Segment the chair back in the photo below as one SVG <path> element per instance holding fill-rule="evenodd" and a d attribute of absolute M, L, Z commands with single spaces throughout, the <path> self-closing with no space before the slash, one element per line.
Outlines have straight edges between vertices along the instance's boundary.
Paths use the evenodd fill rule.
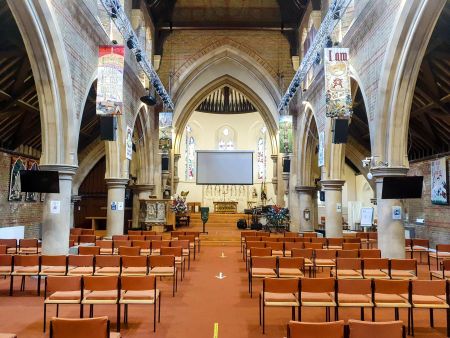
<path fill-rule="evenodd" d="M 118 250 L 118 254 L 122 256 L 139 256 L 141 248 L 139 247 L 133 246 L 135 247 L 129 246 L 120 246 Z"/>
<path fill-rule="evenodd" d="M 80 228 L 71 228 L 70 231 L 70 235 L 81 235 L 82 233 L 82 229 Z"/>
<path fill-rule="evenodd" d="M 305 248 L 306 249 L 301 249 L 293 248 L 291 251 L 291 257 L 301 257 L 305 258 L 312 259 L 313 255 L 313 249 Z"/>
<path fill-rule="evenodd" d="M 302 242 L 285 242 L 285 251 L 290 251 L 295 248 L 296 249 L 303 249 L 304 247 L 304 243 Z"/>
<path fill-rule="evenodd" d="M 169 234 L 171 234 L 171 238 L 173 239 L 177 239 L 180 235 L 185 235 L 185 232 L 183 231 L 173 231 Z"/>
<path fill-rule="evenodd" d="M 180 247 L 161 247 L 160 252 L 161 255 L 172 255 L 176 257 L 181 257 L 182 255 L 182 248 Z"/>
<path fill-rule="evenodd" d="M 278 260 L 279 268 L 296 268 L 302 270 L 305 268 L 305 262 L 303 257 L 279 257 Z"/>
<path fill-rule="evenodd" d="M 337 254 L 337 250 L 331 249 L 316 249 L 315 252 L 315 258 L 318 259 L 335 259 Z"/>
<path fill-rule="evenodd" d="M 312 237 L 311 239 L 311 243 L 320 243 L 324 246 L 328 245 L 327 244 L 327 238 L 321 237 Z"/>
<path fill-rule="evenodd" d="M 6 254 L 7 252 L 7 246 L 5 245 L 0 245 L 0 254 Z"/>
<path fill-rule="evenodd" d="M 429 249 L 430 245 L 430 241 L 427 239 L 412 239 L 412 246 L 420 246 Z"/>
<path fill-rule="evenodd" d="M 298 294 L 299 290 L 299 280 L 294 278 L 283 279 L 281 278 L 264 278 L 263 281 L 263 292 L 278 293 L 287 293 Z"/>
<path fill-rule="evenodd" d="M 109 338 L 110 334 L 110 324 L 107 316 L 103 317 L 78 319 L 52 318 L 50 322 L 50 338 L 76 338 L 80 337 L 87 338 Z"/>
<path fill-rule="evenodd" d="M 143 230 L 142 233 L 142 235 L 146 236 L 150 236 L 158 234 L 155 232 L 157 231 L 151 231 Z"/>
<path fill-rule="evenodd" d="M 12 267 L 13 260 L 13 256 L 12 255 L 2 254 L 0 256 L 0 266 L 8 266 Z"/>
<path fill-rule="evenodd" d="M 309 242 L 305 242 L 304 245 L 305 248 L 310 249 L 323 249 L 323 244 L 321 243 L 315 243 Z"/>
<path fill-rule="evenodd" d="M 302 322 L 290 321 L 288 325 L 287 334 L 288 338 L 344 338 L 344 321 L 340 320 L 342 321 L 332 322 L 317 323 L 313 322 Z"/>
<path fill-rule="evenodd" d="M 129 234 L 128 239 L 132 241 L 139 240 L 145 240 L 145 236 L 141 235 L 130 235 Z"/>
<path fill-rule="evenodd" d="M 365 259 L 366 258 L 381 258 L 381 250 L 377 249 L 360 249 L 359 253 L 361 258 Z"/>
<path fill-rule="evenodd" d="M 361 244 L 361 238 L 355 237 L 347 237 L 345 238 L 344 239 L 344 243 L 353 244 Z"/>
<path fill-rule="evenodd" d="M 319 293 L 330 292 L 334 292 L 335 290 L 335 279 L 333 278 L 302 278 L 301 281 L 301 291 L 304 292 L 309 292 L 314 293 L 321 292 Z"/>
<path fill-rule="evenodd" d="M 271 256 L 272 254 L 272 248 L 268 247 L 269 248 L 263 248 L 254 247 L 250 248 L 250 257 L 254 257 Z"/>
<path fill-rule="evenodd" d="M 112 249 L 113 247 L 113 241 L 109 240 L 97 240 L 96 242 L 96 246 L 97 246 L 104 249 Z"/>
<path fill-rule="evenodd" d="M 285 232 L 284 235 L 284 237 L 288 238 L 289 237 L 299 237 L 299 233 L 293 232 Z"/>
<path fill-rule="evenodd" d="M 81 255 L 99 255 L 100 253 L 100 246 L 80 246 L 78 249 L 78 253 Z"/>
<path fill-rule="evenodd" d="M 263 268 L 276 269 L 277 267 L 277 257 L 267 256 L 262 257 L 256 256 L 258 257 L 251 257 L 250 264 L 251 268 Z"/>
<path fill-rule="evenodd" d="M 362 270 L 362 260 L 359 258 L 339 258 L 339 256 L 336 260 L 336 267 L 339 271 L 340 269 L 347 270 Z"/>
<path fill-rule="evenodd" d="M 346 243 L 344 242 L 342 246 L 342 249 L 345 250 L 359 250 L 361 245 L 359 244 L 361 243 Z"/>
<path fill-rule="evenodd" d="M 121 263 L 121 257 L 117 255 L 99 255 L 95 256 L 95 266 L 98 267 L 120 267 Z"/>
<path fill-rule="evenodd" d="M 390 265 L 392 270 L 401 270 L 414 271 L 417 275 L 417 260 L 415 259 L 391 259 L 390 261 Z"/>
<path fill-rule="evenodd" d="M 40 256 L 38 255 L 14 255 L 14 265 L 15 267 L 20 266 L 24 267 L 27 266 L 38 266 L 40 261 Z"/>
<path fill-rule="evenodd" d="M 122 276 L 121 279 L 121 290 L 132 291 L 155 290 L 156 292 L 156 277 L 154 276 L 149 275 L 147 276 Z"/>
<path fill-rule="evenodd" d="M 337 250 L 337 257 L 344 258 L 358 258 L 359 256 L 359 250 L 346 250 L 342 249 L 344 250 Z"/>
<path fill-rule="evenodd" d="M 174 267 L 175 265 L 175 256 L 173 255 L 160 255 L 156 256 L 151 256 L 149 259 L 149 264 L 150 268 L 157 267 Z"/>
<path fill-rule="evenodd" d="M 268 237 L 263 239 L 266 243 L 273 242 L 278 242 L 283 238 L 275 237 Z"/>
<path fill-rule="evenodd" d="M 39 240 L 32 238 L 34 239 L 19 239 L 19 248 L 37 248 L 39 244 L 38 241 Z"/>
<path fill-rule="evenodd" d="M 67 262 L 67 256 L 63 255 L 42 255 L 41 258 L 41 265 L 44 266 L 66 266 Z"/>
<path fill-rule="evenodd" d="M 46 293 L 50 293 L 58 291 L 81 291 L 82 287 L 82 276 L 47 276 L 46 281 Z"/>
<path fill-rule="evenodd" d="M 81 235 L 78 237 L 79 243 L 95 243 L 96 241 L 96 236 L 94 235 Z"/>
<path fill-rule="evenodd" d="M 367 295 L 371 295 L 372 291 L 372 283 L 370 279 L 337 279 L 337 293 Z"/>
<path fill-rule="evenodd" d="M 396 338 L 400 338 L 404 337 L 404 327 L 402 321 L 378 322 L 371 322 L 355 320 L 350 319 L 348 323 L 349 331 L 349 338 L 376 338 L 383 337 Z"/>
<path fill-rule="evenodd" d="M 113 235 L 112 238 L 113 241 L 127 241 L 128 239 L 128 235 Z"/>
<path fill-rule="evenodd" d="M 150 249 L 151 247 L 151 241 L 141 240 L 133 240 L 132 242 L 132 246 L 140 248 L 141 250 L 144 249 Z"/>
<path fill-rule="evenodd" d="M 17 240 L 15 239 L 0 239 L 0 245 L 4 245 L 8 248 L 17 248 Z"/>
<path fill-rule="evenodd" d="M 138 256 L 134 255 L 132 256 L 121 256 L 122 263 L 122 267 L 147 267 L 147 256 Z"/>
<path fill-rule="evenodd" d="M 154 234 L 152 235 L 145 235 L 145 240 L 154 241 L 162 241 L 162 235 L 158 235 Z"/>
<path fill-rule="evenodd" d="M 303 232 L 303 237 L 308 238 L 317 238 L 318 234 L 315 232 L 305 232 L 304 234 Z"/>
<path fill-rule="evenodd" d="M 119 279 L 117 276 L 83 276 L 83 280 L 84 290 L 95 291 L 103 291 L 116 290 L 118 289 L 118 285 Z"/>
<path fill-rule="evenodd" d="M 279 251 L 283 251 L 284 249 L 284 243 L 282 242 L 266 242 L 266 248 L 269 248 L 273 250 Z"/>
<path fill-rule="evenodd" d="M 450 252 L 450 244 L 438 244 L 437 243 L 436 248 L 437 253 L 442 252 Z"/>
<path fill-rule="evenodd" d="M 375 279 L 373 284 L 374 290 L 375 293 L 388 294 L 408 294 L 409 292 L 409 281 L 407 280 L 391 280 Z"/>
<path fill-rule="evenodd" d="M 128 230 L 128 234 L 129 236 L 134 235 L 140 235 L 138 236 L 142 235 L 142 231 L 140 230 Z"/>
<path fill-rule="evenodd" d="M 246 243 L 246 247 L 248 251 L 248 249 L 257 248 L 264 248 L 265 246 L 265 242 L 259 241 L 249 241 L 247 242 Z"/>
<path fill-rule="evenodd" d="M 410 283 L 412 284 L 412 294 L 414 295 L 437 296 L 441 296 L 446 295 L 446 280 L 414 280 Z"/>
<path fill-rule="evenodd" d="M 344 238 L 327 238 L 327 246 L 342 246 L 344 242 Z"/>
<path fill-rule="evenodd" d="M 388 270 L 389 268 L 389 259 L 385 258 L 367 258 L 363 259 L 363 268 L 368 270 L 372 270 L 379 269 Z"/>
<path fill-rule="evenodd" d="M 81 229 L 81 235 L 95 235 L 95 230 L 93 229 Z"/>
<path fill-rule="evenodd" d="M 68 264 L 69 266 L 82 267 L 89 267 L 93 266 L 94 262 L 94 255 L 69 255 L 68 258 Z"/>

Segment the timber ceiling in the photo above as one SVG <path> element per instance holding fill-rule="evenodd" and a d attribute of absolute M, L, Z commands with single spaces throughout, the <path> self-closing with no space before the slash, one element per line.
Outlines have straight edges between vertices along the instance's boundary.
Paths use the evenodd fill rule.
<path fill-rule="evenodd" d="M 96 94 L 97 80 L 92 85 L 88 94 L 85 104 L 83 112 L 82 119 L 80 127 L 80 131 L 78 145 L 78 153 L 80 153 L 90 144 L 96 139 L 100 136 L 100 118 L 96 114 Z"/>
<path fill-rule="evenodd" d="M 233 88 L 228 86 L 224 86 L 211 92 L 199 105 L 196 111 L 208 113 L 225 114 L 233 114 L 250 113 L 257 112 L 257 110 L 246 96 L 239 91 Z"/>
<path fill-rule="evenodd" d="M 41 132 L 39 108 L 39 104 L 30 63 L 25 48 L 21 35 L 10 10 L 5 0 L 0 0 L 0 147 L 11 150 L 15 150 L 21 145 L 29 146 L 37 150 L 41 151 Z"/>

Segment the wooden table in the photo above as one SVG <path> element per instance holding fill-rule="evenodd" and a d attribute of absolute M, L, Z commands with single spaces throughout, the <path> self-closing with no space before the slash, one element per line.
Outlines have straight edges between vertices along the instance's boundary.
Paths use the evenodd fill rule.
<path fill-rule="evenodd" d="M 226 202 L 224 201 L 220 202 L 213 202 L 214 206 L 214 212 L 217 213 L 223 213 L 232 214 L 237 213 L 237 208 L 238 202 L 230 201 Z"/>

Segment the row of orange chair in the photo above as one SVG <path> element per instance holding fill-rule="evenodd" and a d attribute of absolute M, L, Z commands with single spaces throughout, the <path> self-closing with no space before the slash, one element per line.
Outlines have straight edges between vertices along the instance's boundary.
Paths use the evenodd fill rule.
<path fill-rule="evenodd" d="M 162 248 L 160 256 L 142 256 L 86 255 L 52 256 L 40 255 L 0 255 L 0 276 L 10 277 L 10 295 L 13 296 L 14 282 L 14 277 L 22 277 L 21 291 L 25 291 L 25 277 L 35 276 L 38 278 L 37 289 L 38 296 L 40 293 L 40 280 L 42 277 L 71 275 L 72 276 L 85 276 L 90 275 L 105 276 L 117 276 L 154 275 L 173 278 L 173 296 L 177 290 L 178 270 L 178 265 L 180 268 L 181 281 L 185 273 L 185 268 L 184 257 L 182 257 L 181 248 Z"/>
<path fill-rule="evenodd" d="M 47 305 L 56 305 L 56 315 L 58 318 L 59 305 L 63 304 L 80 305 L 80 316 L 82 319 L 84 305 L 89 305 L 90 309 L 90 317 L 93 317 L 93 310 L 94 305 L 112 305 L 117 307 L 117 331 L 120 331 L 121 314 L 121 305 L 124 305 L 124 322 L 128 323 L 128 306 L 134 304 L 144 304 L 153 305 L 154 315 L 154 323 L 153 330 L 156 331 L 156 305 L 158 302 L 158 322 L 160 321 L 161 293 L 156 284 L 156 276 L 124 276 L 120 277 L 114 276 L 49 276 L 46 280 L 45 287 L 43 329 L 45 333 L 46 325 Z M 77 331 L 79 337 L 83 336 Z"/>
<path fill-rule="evenodd" d="M 398 338 L 406 338 L 406 332 L 402 321 L 378 322 L 370 322 L 355 320 L 349 320 L 347 325 L 344 325 L 344 321 L 340 321 L 320 323 L 300 322 L 290 321 L 287 326 L 287 338 L 320 338 L 324 337 L 331 338 L 377 338 L 381 337 Z"/>
<path fill-rule="evenodd" d="M 53 317 L 50 321 L 50 338 L 76 338 L 80 337 L 87 338 L 97 338 L 101 337 L 110 338 L 120 338 L 121 336 L 119 332 L 110 332 L 110 322 L 107 316 L 101 316 L 103 317 L 89 318 L 81 318 L 77 319 L 71 318 L 57 318 Z M 16 338 L 15 334 L 14 336 L 2 337 L 0 338 Z"/>
<path fill-rule="evenodd" d="M 36 239 L 18 239 L 20 240 L 12 239 L 0 239 L 0 254 L 36 254 L 41 252 L 40 242 Z"/>
<path fill-rule="evenodd" d="M 279 279 L 266 277 L 263 281 L 263 287 L 259 297 L 260 325 L 265 326 L 265 307 L 292 307 L 292 319 L 295 320 L 295 308 L 298 308 L 298 320 L 301 321 L 301 310 L 305 307 L 325 307 L 326 321 L 330 321 L 331 317 L 330 309 L 335 308 L 335 320 L 338 320 L 340 308 L 361 308 L 361 319 L 364 319 L 364 309 L 372 309 L 372 321 L 375 321 L 375 308 L 390 308 L 395 310 L 395 320 L 399 320 L 399 309 L 408 309 L 408 334 L 411 328 L 414 336 L 414 309 L 430 309 L 430 325 L 434 328 L 433 311 L 440 309 L 447 310 L 447 330 L 450 334 L 449 326 L 450 322 L 450 283 L 436 280 L 368 280 L 362 279 L 356 280 L 346 279 L 318 278 Z"/>

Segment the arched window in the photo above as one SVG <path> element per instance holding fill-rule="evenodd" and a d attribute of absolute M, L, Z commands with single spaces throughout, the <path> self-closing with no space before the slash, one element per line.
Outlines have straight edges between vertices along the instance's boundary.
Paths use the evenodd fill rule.
<path fill-rule="evenodd" d="M 218 149 L 221 150 L 234 150 L 235 148 L 234 131 L 228 127 L 223 127 L 219 129 L 218 138 Z"/>
<path fill-rule="evenodd" d="M 185 135 L 185 146 L 186 144 L 185 151 L 185 162 L 186 160 L 185 176 L 186 180 L 193 180 L 195 177 L 195 139 L 193 135 L 192 134 L 192 128 L 188 125 L 186 126 Z"/>
<path fill-rule="evenodd" d="M 267 164 L 266 157 L 266 138 L 267 130 L 265 126 L 261 128 L 257 142 L 257 171 L 258 179 L 260 179 L 264 181 L 266 178 L 266 162 Z"/>

